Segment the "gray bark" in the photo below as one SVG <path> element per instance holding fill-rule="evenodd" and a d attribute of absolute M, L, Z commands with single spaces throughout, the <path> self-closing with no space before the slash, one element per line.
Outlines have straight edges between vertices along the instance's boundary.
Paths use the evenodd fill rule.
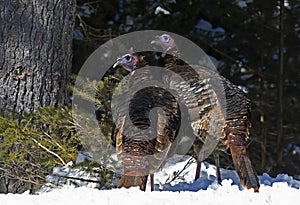
<path fill-rule="evenodd" d="M 47 106 L 51 103 L 57 104 L 59 103 L 66 104 L 68 100 L 66 89 L 65 89 L 71 66 L 71 53 L 72 33 L 75 10 L 75 0 L 32 0 L 28 1 L 20 0 L 0 0 L 0 98 L 0 108 L 9 109 L 18 112 L 30 112 L 34 111 L 40 106 Z"/>
<path fill-rule="evenodd" d="M 66 89 L 71 68 L 72 52 L 72 34 L 75 16 L 76 0 L 0 0 L 0 113 L 5 114 L 5 110 L 10 110 L 18 113 L 29 112 L 35 112 L 39 106 L 47 106 L 51 104 L 68 104 L 69 100 L 68 93 Z M 0 170 L 0 193 L 15 192 L 22 192 L 31 187 L 30 183 L 20 182 L 16 179 L 6 176 Z"/>

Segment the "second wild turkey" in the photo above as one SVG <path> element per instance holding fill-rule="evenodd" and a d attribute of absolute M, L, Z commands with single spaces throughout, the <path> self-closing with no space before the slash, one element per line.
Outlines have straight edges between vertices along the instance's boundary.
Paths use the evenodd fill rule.
<path fill-rule="evenodd" d="M 167 52 L 172 50 L 177 56 L 179 53 L 175 40 L 168 34 L 162 34 L 161 36 L 157 36 L 155 40 L 151 43 L 157 43 L 162 47 L 163 51 L 162 57 L 164 58 L 164 67 L 165 67 L 183 76 L 188 74 L 190 79 L 194 79 L 193 75 L 195 75 L 202 80 L 209 79 L 213 79 L 220 82 L 213 85 L 217 88 L 212 87 L 215 91 L 220 104 L 223 116 L 225 119 L 219 127 L 214 129 L 221 129 L 221 136 L 219 136 L 220 141 L 217 147 L 219 149 L 230 149 L 233 162 L 239 176 L 241 183 L 248 188 L 253 188 L 255 192 L 258 192 L 259 186 L 258 178 L 254 167 L 246 150 L 246 142 L 249 137 L 249 129 L 251 126 L 251 109 L 249 100 L 243 91 L 226 79 L 214 71 L 197 66 L 183 65 L 182 64 L 181 60 L 173 56 L 165 57 Z M 205 113 L 210 113 L 210 110 L 213 110 L 219 107 L 214 105 L 213 101 L 207 101 Z M 195 180 L 199 177 L 201 161 L 201 156 L 199 156 Z M 201 130 L 202 123 L 201 119 L 198 119 L 198 131 Z M 207 136 L 207 130 L 204 130 L 204 133 L 199 133 L 201 138 Z M 205 92 L 200 92 L 199 95 L 205 94 Z M 217 86 L 221 85 L 221 89 Z M 199 116 L 203 116 L 200 112 Z M 201 100 L 200 104 L 204 102 Z"/>

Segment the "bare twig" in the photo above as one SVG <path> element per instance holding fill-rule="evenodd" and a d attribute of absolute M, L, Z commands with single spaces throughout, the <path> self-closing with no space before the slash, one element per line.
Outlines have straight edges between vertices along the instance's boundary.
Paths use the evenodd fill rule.
<path fill-rule="evenodd" d="M 43 133 L 47 136 L 47 137 L 51 139 L 51 140 L 48 141 L 52 144 L 58 145 L 57 146 L 64 151 L 66 150 L 57 142 L 46 132 Z"/>
<path fill-rule="evenodd" d="M 59 159 L 64 166 L 66 164 L 62 158 L 57 154 L 54 152 L 50 150 L 46 147 L 44 146 L 35 139 L 33 138 L 31 139 L 40 147 L 46 151 Z"/>
<path fill-rule="evenodd" d="M 176 171 L 173 175 L 171 179 L 169 176 L 165 183 L 169 183 L 173 181 L 180 176 L 183 172 L 185 170 L 194 162 L 195 162 L 195 159 L 194 158 L 190 158 L 189 160 L 185 165 L 180 171 Z"/>

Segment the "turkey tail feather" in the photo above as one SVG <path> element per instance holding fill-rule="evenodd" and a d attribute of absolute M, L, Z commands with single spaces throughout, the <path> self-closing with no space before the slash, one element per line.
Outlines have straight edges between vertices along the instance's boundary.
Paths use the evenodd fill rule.
<path fill-rule="evenodd" d="M 255 170 L 248 155 L 245 155 L 237 153 L 235 149 L 237 149 L 234 147 L 232 148 L 230 148 L 232 156 L 233 162 L 235 166 L 241 182 L 243 186 L 244 186 L 249 189 L 252 188 L 253 188 L 255 192 L 258 192 L 259 186 L 258 178 Z"/>
<path fill-rule="evenodd" d="M 251 161 L 246 149 L 246 136 L 248 135 L 248 131 L 244 131 L 235 129 L 237 130 L 231 132 L 228 137 L 228 143 L 230 150 L 232 158 L 233 163 L 238 174 L 242 185 L 249 189 L 253 188 L 255 192 L 258 192 L 259 186 L 259 184 L 257 174 Z"/>

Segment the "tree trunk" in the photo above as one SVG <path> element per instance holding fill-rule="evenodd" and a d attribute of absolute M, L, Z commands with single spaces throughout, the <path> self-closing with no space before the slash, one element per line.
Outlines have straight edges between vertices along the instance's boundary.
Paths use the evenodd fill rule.
<path fill-rule="evenodd" d="M 35 112 L 39 106 L 47 106 L 51 104 L 69 104 L 69 97 L 66 88 L 69 78 L 71 68 L 72 52 L 72 34 L 75 17 L 76 0 L 32 0 L 28 1 L 20 0 L 0 0 L 0 114 L 5 114 L 7 109 L 18 113 L 29 112 Z M 0 192 L 22 192 L 30 188 L 32 184 L 23 182 L 15 183 L 17 181 L 5 176 L 0 172 Z"/>
<path fill-rule="evenodd" d="M 283 131 L 283 99 L 284 75 L 284 46 L 284 14 L 285 16 L 284 7 L 284 0 L 280 0 L 280 17 L 279 24 L 280 24 L 279 28 L 280 32 L 279 51 L 279 69 L 278 90 L 278 97 L 279 103 L 278 101 L 279 106 L 278 113 L 278 128 L 277 147 L 277 163 L 281 166 L 282 166 L 283 158 L 284 140 Z"/>
<path fill-rule="evenodd" d="M 20 113 L 25 112 L 33 112 L 40 106 L 47 106 L 51 103 L 57 104 L 59 103 L 66 104 L 69 100 L 66 89 L 71 66 L 72 50 L 71 51 L 72 34 L 75 12 L 75 0 L 33 0 L 29 1 L 13 0 L 0 0 L 0 93 L 0 108 L 8 109 Z"/>

